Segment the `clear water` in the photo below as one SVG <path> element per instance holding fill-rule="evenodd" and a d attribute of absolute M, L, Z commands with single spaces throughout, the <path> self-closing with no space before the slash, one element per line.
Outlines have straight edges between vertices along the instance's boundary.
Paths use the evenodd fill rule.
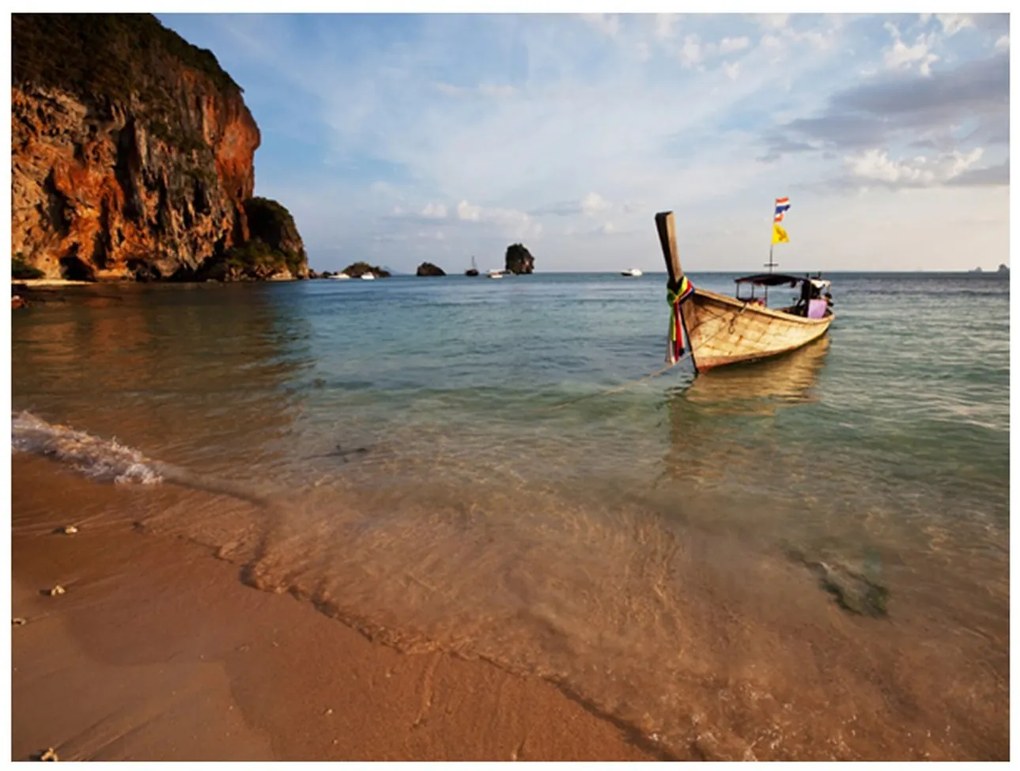
<path fill-rule="evenodd" d="M 410 653 L 441 649 L 546 678 L 677 758 L 999 758 L 1008 757 L 1009 281 L 970 274 L 833 274 L 836 320 L 828 337 L 785 358 L 693 376 L 681 367 L 651 378 L 663 365 L 667 311 L 663 275 L 542 274 L 493 280 L 459 277 L 249 285 L 109 286 L 69 289 L 12 317 L 14 484 L 16 493 L 59 482 L 61 473 L 87 473 L 103 486 L 120 477 L 124 514 L 211 544 L 258 588 L 294 593 L 363 632 Z M 886 591 L 884 612 L 852 613 L 826 585 L 834 576 Z M 730 293 L 733 275 L 692 275 L 695 285 Z M 45 507 L 22 504 L 14 525 L 29 527 Z M 28 462 L 34 451 L 55 463 Z"/>

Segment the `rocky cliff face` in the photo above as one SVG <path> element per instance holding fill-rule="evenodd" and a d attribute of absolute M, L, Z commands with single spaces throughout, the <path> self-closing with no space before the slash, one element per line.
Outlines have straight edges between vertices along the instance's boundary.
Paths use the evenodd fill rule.
<path fill-rule="evenodd" d="M 12 16 L 12 257 L 43 271 L 47 277 L 84 278 L 195 279 L 217 274 L 231 251 L 250 244 L 251 234 L 246 206 L 254 193 L 254 153 L 260 142 L 259 130 L 242 99 L 241 90 L 219 66 L 211 53 L 192 46 L 148 15 L 104 15 L 16 14 Z M 308 275 L 305 260 L 275 270 L 269 277 Z"/>

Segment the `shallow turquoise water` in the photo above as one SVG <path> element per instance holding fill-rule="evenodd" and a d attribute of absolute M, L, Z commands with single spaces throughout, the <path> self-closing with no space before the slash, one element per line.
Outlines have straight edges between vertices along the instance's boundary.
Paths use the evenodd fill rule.
<path fill-rule="evenodd" d="M 901 746 L 904 757 L 982 757 L 1008 737 L 1003 694 L 1008 693 L 1009 281 L 970 274 L 834 274 L 837 319 L 826 339 L 788 357 L 694 377 L 682 367 L 649 379 L 663 365 L 667 308 L 662 275 L 539 274 L 494 281 L 461 277 L 221 286 L 111 286 L 69 290 L 12 317 L 13 410 L 118 443 L 173 469 L 165 478 L 194 488 L 189 506 L 149 513 L 249 565 L 253 584 L 307 595 L 329 612 L 409 651 L 440 647 L 553 679 L 677 752 L 694 740 L 708 756 L 731 757 L 752 744 L 748 726 L 782 726 L 781 706 L 762 712 L 763 697 L 811 715 L 836 687 L 889 724 L 930 736 Z M 808 565 L 841 565 L 889 590 L 888 615 L 877 620 L 840 610 Z M 840 703 L 827 730 L 785 727 L 786 756 L 807 757 L 852 723 Z M 965 681 L 984 707 L 940 723 L 950 694 Z M 224 494 L 240 486 L 266 504 L 261 515 L 238 511 L 224 522 Z M 863 757 L 880 745 L 881 730 L 870 738 L 825 750 L 833 757 Z M 733 275 L 693 275 L 694 284 L 729 293 Z M 99 474 L 101 464 L 65 458 L 64 466 Z M 804 657 L 817 659 L 818 674 L 804 686 Z M 739 706 L 711 708 L 723 691 Z M 706 740 L 704 725 L 714 714 L 721 722 Z"/>

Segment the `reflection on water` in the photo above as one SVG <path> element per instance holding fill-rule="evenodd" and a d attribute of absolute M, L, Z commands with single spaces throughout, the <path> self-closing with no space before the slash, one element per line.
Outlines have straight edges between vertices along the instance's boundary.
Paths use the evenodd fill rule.
<path fill-rule="evenodd" d="M 772 414 L 780 407 L 816 399 L 812 391 L 829 350 L 830 337 L 823 337 L 790 353 L 757 362 L 713 369 L 696 377 L 683 395 L 686 400 L 712 412 Z"/>
<path fill-rule="evenodd" d="M 780 441 L 787 445 L 785 428 L 773 420 L 779 410 L 815 401 L 814 387 L 824 366 L 830 342 L 827 336 L 789 354 L 758 362 L 718 368 L 696 376 L 690 384 L 668 390 L 665 400 L 668 417 L 669 442 L 663 460 L 662 479 L 673 479 L 692 488 L 732 492 L 744 484 L 753 489 L 761 483 L 761 471 L 775 455 L 770 445 Z M 811 425 L 801 426 L 799 421 L 792 427 L 805 438 L 811 433 Z"/>
<path fill-rule="evenodd" d="M 67 302 L 31 308 L 32 316 L 19 319 L 12 329 L 12 399 L 18 408 L 105 436 L 116 437 L 168 462 L 236 475 L 256 461 L 282 456 L 272 439 L 285 435 L 299 404 L 287 386 L 311 361 L 307 320 L 279 305 L 269 293 L 233 286 L 146 287 L 131 285 L 101 285 L 74 292 Z"/>

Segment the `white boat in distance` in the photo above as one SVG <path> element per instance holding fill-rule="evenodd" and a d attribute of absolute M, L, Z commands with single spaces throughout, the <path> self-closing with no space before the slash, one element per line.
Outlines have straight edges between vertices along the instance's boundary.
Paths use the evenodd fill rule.
<path fill-rule="evenodd" d="M 643 273 L 640 269 L 634 268 L 629 269 L 621 272 L 621 275 L 631 277 L 639 277 L 643 275 Z"/>
<path fill-rule="evenodd" d="M 370 272 L 365 272 L 367 273 L 364 273 L 359 277 L 363 280 L 373 280 L 376 278 L 374 274 Z"/>
<path fill-rule="evenodd" d="M 491 269 L 486 274 L 488 278 L 493 279 L 498 279 L 503 278 L 504 272 L 497 269 Z"/>
<path fill-rule="evenodd" d="M 339 280 L 348 280 L 351 278 L 347 273 L 341 272 L 331 276 L 332 279 Z"/>

